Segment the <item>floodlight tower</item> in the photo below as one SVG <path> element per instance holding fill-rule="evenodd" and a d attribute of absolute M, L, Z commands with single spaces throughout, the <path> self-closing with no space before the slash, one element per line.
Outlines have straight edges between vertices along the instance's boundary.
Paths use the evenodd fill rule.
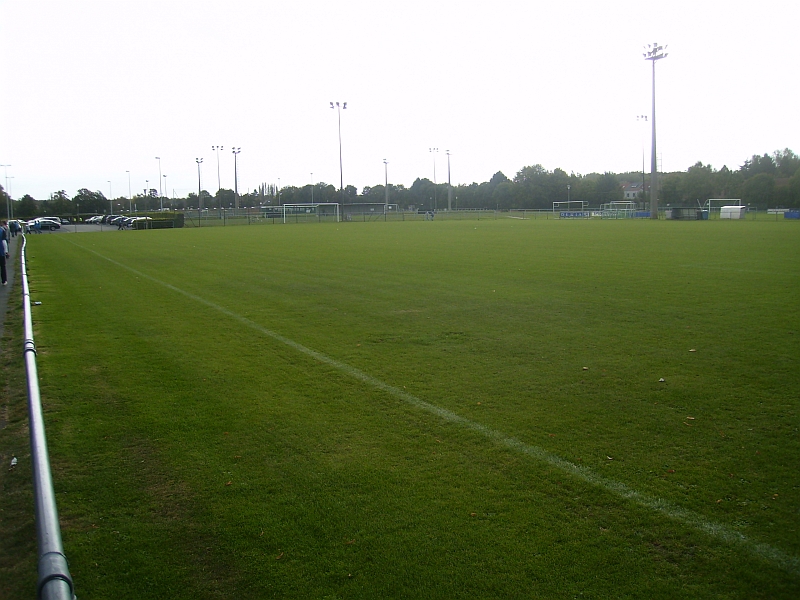
<path fill-rule="evenodd" d="M 161 161 L 160 157 L 155 157 L 159 164 L 159 189 L 160 207 L 163 212 L 163 206 L 162 193 L 162 180 Z"/>
<path fill-rule="evenodd" d="M 197 167 L 198 175 L 198 223 L 200 218 L 200 213 L 202 210 L 201 181 L 201 175 L 200 166 L 203 162 L 203 158 L 196 158 Z"/>
<path fill-rule="evenodd" d="M 239 209 L 238 183 L 238 164 L 237 159 L 238 155 L 241 151 L 241 148 L 233 147 L 232 151 L 235 161 L 235 179 L 234 183 L 235 191 L 235 209 Z"/>
<path fill-rule="evenodd" d="M 5 189 L 7 201 L 7 218 L 12 219 L 10 194 L 8 188 L 8 182 L 7 167 L 13 166 L 9 164 L 0 165 L 0 166 L 4 167 L 5 175 Z"/>
<path fill-rule="evenodd" d="M 217 159 L 218 175 L 218 192 L 221 187 L 220 168 L 219 157 L 219 152 L 220 150 L 224 150 L 224 147 L 219 145 L 212 145 L 212 151 L 216 152 Z"/>
<path fill-rule="evenodd" d="M 382 159 L 385 167 L 385 215 L 388 211 L 389 198 L 388 177 L 388 162 L 386 159 Z"/>
<path fill-rule="evenodd" d="M 438 148 L 429 148 L 429 152 L 433 154 L 433 171 L 434 193 L 433 203 L 434 202 L 433 208 L 435 213 L 437 204 L 436 203 L 436 155 L 438 152 Z"/>
<path fill-rule="evenodd" d="M 129 213 L 132 213 L 132 203 L 131 182 L 131 177 L 129 169 L 125 172 L 128 174 L 129 186 Z"/>
<path fill-rule="evenodd" d="M 340 164 L 340 190 L 342 198 L 342 202 L 344 205 L 343 171 L 342 162 L 342 153 L 341 130 L 341 110 L 347 109 L 347 102 L 343 102 L 340 107 L 340 102 L 336 101 L 337 102 L 330 102 L 330 109 L 336 108 L 338 113 L 338 126 L 339 142 Z"/>
<path fill-rule="evenodd" d="M 668 46 L 660 46 L 656 43 L 646 45 L 647 52 L 643 53 L 644 59 L 652 62 L 652 110 L 651 115 L 652 135 L 651 158 L 651 188 L 650 205 L 651 219 L 658 219 L 658 201 L 656 143 L 656 119 L 655 78 L 655 65 L 657 61 L 667 57 L 667 53 L 663 52 Z"/>
<path fill-rule="evenodd" d="M 450 174 L 450 159 L 451 153 L 446 149 L 448 169 L 448 212 L 452 210 L 452 190 Z"/>

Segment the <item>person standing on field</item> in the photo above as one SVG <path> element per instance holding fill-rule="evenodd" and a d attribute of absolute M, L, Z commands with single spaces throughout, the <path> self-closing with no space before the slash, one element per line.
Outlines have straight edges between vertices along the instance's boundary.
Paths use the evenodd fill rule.
<path fill-rule="evenodd" d="M 2 285 L 7 285 L 7 274 L 6 261 L 9 256 L 8 231 L 5 220 L 0 221 L 0 278 L 2 281 Z"/>

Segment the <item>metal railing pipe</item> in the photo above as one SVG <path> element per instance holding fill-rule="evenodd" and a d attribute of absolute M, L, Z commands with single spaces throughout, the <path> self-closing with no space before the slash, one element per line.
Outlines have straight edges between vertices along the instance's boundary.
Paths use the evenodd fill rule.
<path fill-rule="evenodd" d="M 75 596 L 73 583 L 64 553 L 48 453 L 39 385 L 33 329 L 30 295 L 27 274 L 25 250 L 26 238 L 23 234 L 23 241 L 20 256 L 21 280 L 23 299 L 24 337 L 24 357 L 27 379 L 30 438 L 36 525 L 38 548 L 38 572 L 37 597 L 43 600 L 73 600 Z"/>

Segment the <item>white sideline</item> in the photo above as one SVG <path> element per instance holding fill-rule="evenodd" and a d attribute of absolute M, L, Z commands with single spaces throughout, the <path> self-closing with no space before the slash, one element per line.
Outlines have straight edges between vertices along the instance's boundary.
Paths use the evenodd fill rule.
<path fill-rule="evenodd" d="M 144 279 L 151 281 L 219 312 L 322 363 L 326 364 L 367 384 L 401 399 L 411 405 L 435 415 L 448 422 L 456 424 L 478 433 L 501 445 L 556 467 L 586 483 L 602 488 L 620 497 L 657 512 L 727 543 L 736 543 L 754 555 L 767 560 L 786 571 L 795 575 L 800 575 L 800 559 L 768 544 L 754 541 L 729 526 L 712 521 L 693 511 L 682 508 L 666 500 L 639 492 L 622 483 L 597 474 L 587 467 L 573 463 L 541 448 L 521 441 L 421 399 L 405 391 L 371 376 L 356 368 L 302 345 L 224 307 L 118 262 L 95 251 L 69 241 L 73 244 Z"/>

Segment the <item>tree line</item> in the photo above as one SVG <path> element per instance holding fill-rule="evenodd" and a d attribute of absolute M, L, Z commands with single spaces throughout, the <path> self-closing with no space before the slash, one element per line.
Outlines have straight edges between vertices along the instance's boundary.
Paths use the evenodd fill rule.
<path fill-rule="evenodd" d="M 800 208 L 800 157 L 788 148 L 771 154 L 754 155 L 735 170 L 724 166 L 719 170 L 699 162 L 684 171 L 660 174 L 659 204 L 675 206 L 696 206 L 711 198 L 740 198 L 744 204 L 763 209 L 769 207 Z M 521 168 L 511 179 L 498 170 L 489 181 L 452 186 L 452 209 L 488 208 L 497 209 L 551 209 L 554 201 L 581 200 L 593 207 L 623 199 L 623 183 L 650 180 L 640 172 L 614 173 L 569 174 L 559 168 L 550 171 L 538 164 Z M 190 193 L 184 198 L 160 198 L 154 189 L 131 198 L 121 197 L 109 200 L 102 192 L 82 188 L 71 198 L 63 189 L 54 193 L 46 200 L 36 200 L 29 195 L 10 201 L 13 216 L 21 218 L 51 215 L 61 216 L 126 212 L 133 209 L 140 212 L 155 211 L 163 207 L 175 210 L 198 208 L 201 199 L 205 209 L 233 208 L 236 204 L 235 191 L 222 188 L 213 195 L 203 189 L 200 194 Z M 384 203 L 386 195 L 385 185 L 365 186 L 359 195 L 356 187 L 348 185 L 341 191 L 332 184 L 322 182 L 312 185 L 279 187 L 263 183 L 255 190 L 239 196 L 239 207 L 278 206 L 282 204 L 311 203 Z M 440 210 L 448 208 L 448 184 L 435 184 L 427 178 L 417 178 L 411 186 L 389 184 L 389 203 L 398 205 L 401 209 Z M 0 214 L 6 215 L 8 196 L 0 185 Z M 647 187 L 637 197 L 644 207 L 649 202 Z"/>

